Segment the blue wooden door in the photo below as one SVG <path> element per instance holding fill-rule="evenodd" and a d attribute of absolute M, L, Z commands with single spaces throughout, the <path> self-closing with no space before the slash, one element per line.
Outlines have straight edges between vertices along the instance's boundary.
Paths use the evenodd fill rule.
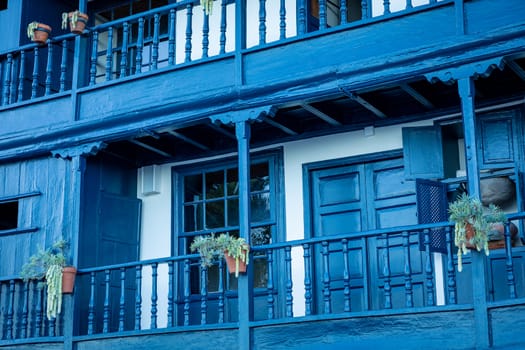
<path fill-rule="evenodd" d="M 312 185 L 311 193 L 313 214 L 312 219 L 312 236 L 317 237 L 324 237 L 333 235 L 353 233 L 357 237 L 360 231 L 368 229 L 366 196 L 365 165 L 360 163 L 355 165 L 339 166 L 314 171 L 311 173 Z M 352 310 L 364 309 L 367 302 L 365 297 L 368 287 L 365 282 L 368 268 L 363 255 L 366 245 L 366 241 L 362 239 L 349 240 L 350 250 L 351 290 Z M 343 269 L 342 248 L 340 242 L 336 241 L 328 245 L 330 279 L 331 311 L 336 312 L 342 310 L 343 278 Z M 321 254 L 322 248 L 316 244 L 315 251 L 314 295 L 316 302 L 314 306 L 316 313 L 330 312 L 325 309 L 323 290 L 323 270 Z"/>
<path fill-rule="evenodd" d="M 360 232 L 375 229 L 417 224 L 417 213 L 414 181 L 405 180 L 403 162 L 402 158 L 338 166 L 313 170 L 310 175 L 311 207 L 311 236 L 316 237 L 328 237 L 333 235 L 348 234 L 352 237 L 348 242 L 350 273 L 351 311 L 384 308 L 384 296 L 383 292 L 384 280 L 382 256 L 384 249 L 388 249 L 391 274 L 392 300 L 394 307 L 403 307 L 406 303 L 406 295 L 404 273 L 406 255 L 404 251 L 402 234 L 390 234 L 387 241 L 381 236 L 362 237 Z M 329 252 L 328 269 L 330 281 L 326 284 L 326 265 L 322 258 L 321 248 L 317 246 L 314 279 L 316 313 L 328 312 L 326 295 L 330 295 L 329 305 L 332 313 L 344 311 L 344 263 L 341 240 L 329 243 Z M 419 250 L 419 240 L 417 235 L 412 235 L 409 239 L 410 260 L 412 271 L 413 305 L 423 305 L 425 293 L 424 294 L 423 256 Z"/>
<path fill-rule="evenodd" d="M 92 218 L 96 223 L 96 230 L 90 234 L 83 235 L 82 241 L 89 247 L 86 240 L 95 242 L 95 248 L 88 252 L 81 252 L 83 258 L 79 267 L 83 268 L 105 266 L 139 260 L 139 239 L 141 200 L 109 193 L 101 191 L 98 195 L 97 204 L 97 218 Z M 121 270 L 111 270 L 110 275 L 108 301 L 104 292 L 106 288 L 105 281 L 106 277 L 103 271 L 96 274 L 96 295 L 94 328 L 95 332 L 102 332 L 104 320 L 104 303 L 109 302 L 109 331 L 117 331 L 120 322 Z M 136 291 L 135 268 L 125 270 L 125 307 L 124 330 L 132 330 L 134 326 L 135 298 Z M 90 284 L 90 275 L 84 275 L 79 279 L 80 286 L 77 290 L 79 303 L 79 328 L 81 334 L 85 334 L 87 327 Z"/>

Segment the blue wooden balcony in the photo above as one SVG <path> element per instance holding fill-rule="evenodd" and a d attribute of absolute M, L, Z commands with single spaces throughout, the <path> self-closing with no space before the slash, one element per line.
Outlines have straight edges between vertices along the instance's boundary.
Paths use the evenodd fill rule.
<path fill-rule="evenodd" d="M 139 343 L 152 348 L 170 338 L 181 346 L 200 345 L 219 337 L 227 347 L 237 348 L 239 335 L 246 330 L 253 333 L 254 345 L 257 349 L 273 348 L 279 344 L 291 348 L 299 348 L 319 342 L 329 346 L 350 342 L 363 346 L 379 344 L 387 338 L 390 344 L 398 344 L 406 348 L 422 347 L 456 349 L 475 348 L 475 339 L 464 337 L 463 332 L 470 332 L 475 320 L 474 309 L 475 303 L 482 303 L 492 321 L 490 330 L 495 348 L 523 343 L 525 339 L 514 327 L 524 321 L 525 295 L 525 248 L 512 242 L 507 223 L 504 248 L 492 249 L 485 262 L 486 286 L 473 279 L 474 262 L 466 254 L 462 273 L 457 271 L 457 260 L 452 246 L 453 228 L 448 222 L 352 233 L 320 238 L 276 243 L 253 247 L 248 275 L 239 277 L 248 279 L 254 288 L 241 288 L 236 278 L 227 274 L 222 260 L 213 268 L 218 279 L 211 280 L 208 275 L 209 269 L 200 267 L 198 255 L 188 255 L 79 270 L 73 297 L 66 294 L 62 316 L 48 321 L 45 316 L 45 291 L 34 282 L 23 283 L 15 277 L 5 278 L 1 281 L 1 345 L 39 342 L 42 348 L 52 348 L 56 343 L 71 342 L 84 349 Z M 431 231 L 440 230 L 447 243 L 446 254 L 430 253 Z M 486 288 L 487 300 L 476 300 L 473 288 Z M 513 220 L 523 220 L 524 213 L 508 216 Z M 243 310 L 242 300 L 248 300 L 247 310 Z M 246 311 L 248 319 L 239 318 Z"/>
<path fill-rule="evenodd" d="M 0 54 L 1 76 L 1 111 L 5 135 L 14 135 L 3 140 L 2 148 L 16 147 L 33 137 L 35 131 L 63 145 L 91 139 L 84 130 L 97 130 L 99 137 L 116 140 L 142 137 L 145 122 L 153 132 L 163 133 L 169 127 L 179 129 L 207 121 L 219 119 L 232 112 L 274 108 L 278 111 L 264 123 L 265 128 L 277 126 L 279 134 L 287 137 L 319 130 L 319 125 L 311 123 L 298 132 L 286 122 L 299 113 L 305 118 L 311 113 L 321 117 L 325 109 L 350 111 L 353 118 L 342 116 L 329 124 L 349 129 L 369 124 L 393 123 L 399 117 L 426 116 L 457 111 L 459 103 L 455 87 L 428 81 L 434 71 L 504 56 L 506 66 L 503 72 L 479 83 L 485 92 L 479 102 L 507 99 L 523 90 L 522 36 L 523 32 L 523 4 L 520 0 L 503 5 L 483 0 L 459 2 L 444 0 L 423 2 L 416 6 L 409 0 L 399 8 L 387 2 L 362 1 L 357 9 L 342 1 L 339 9 L 331 8 L 330 2 L 320 1 L 318 12 L 306 13 L 306 1 L 298 1 L 296 6 L 264 7 L 264 2 L 243 6 L 241 1 L 216 1 L 213 15 L 205 16 L 197 1 L 183 1 L 104 23 L 96 23 L 78 37 L 70 34 L 54 36 L 43 46 L 26 45 Z M 47 152 L 55 146 L 43 138 L 39 152 Z M 396 104 L 402 96 L 408 100 Z M 427 101 L 430 94 L 435 102 Z"/>

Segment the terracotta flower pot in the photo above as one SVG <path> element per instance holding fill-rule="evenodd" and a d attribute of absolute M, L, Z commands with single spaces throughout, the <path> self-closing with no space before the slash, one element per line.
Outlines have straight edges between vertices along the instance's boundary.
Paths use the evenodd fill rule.
<path fill-rule="evenodd" d="M 505 248 L 506 244 L 505 243 L 505 226 L 501 223 L 495 223 L 491 225 L 491 231 L 489 234 L 489 239 L 488 243 L 489 249 L 496 249 Z M 511 222 L 510 225 L 511 244 L 514 245 L 514 243 L 518 237 L 518 229 L 516 225 Z"/>
<path fill-rule="evenodd" d="M 76 22 L 73 21 L 73 17 L 75 12 L 69 12 L 68 15 L 68 21 L 71 32 L 77 34 L 82 34 L 87 24 L 89 18 L 87 14 L 82 13 L 78 13 Z"/>
<path fill-rule="evenodd" d="M 476 249 L 476 247 L 475 245 L 470 243 L 470 241 L 475 235 L 475 230 L 473 225 L 469 223 L 468 222 L 465 226 L 465 236 L 467 240 L 466 245 L 467 248 L 472 249 Z"/>
<path fill-rule="evenodd" d="M 225 251 L 224 255 L 229 272 L 231 274 L 235 273 L 237 277 L 239 272 L 240 273 L 245 273 L 247 269 L 247 265 L 243 260 L 239 259 L 238 260 L 238 270 L 236 270 L 236 259 L 232 257 Z M 243 252 L 247 252 L 247 250 Z"/>
<path fill-rule="evenodd" d="M 78 270 L 74 267 L 70 266 L 63 268 L 62 285 L 62 293 L 65 294 L 69 294 L 73 292 L 75 279 L 77 271 Z"/>
<path fill-rule="evenodd" d="M 36 43 L 42 44 L 46 43 L 52 30 L 53 29 L 49 26 L 45 24 L 39 23 L 36 29 L 35 30 L 34 28 L 32 41 Z"/>

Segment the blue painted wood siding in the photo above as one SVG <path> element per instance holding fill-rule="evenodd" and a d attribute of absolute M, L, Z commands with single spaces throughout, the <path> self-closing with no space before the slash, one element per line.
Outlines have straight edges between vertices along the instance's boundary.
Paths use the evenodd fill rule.
<path fill-rule="evenodd" d="M 61 237 L 68 239 L 72 237 L 71 232 L 63 232 L 63 228 L 68 226 L 71 215 L 69 204 L 73 201 L 71 192 L 68 188 L 71 171 L 71 162 L 53 158 L 42 158 L 11 163 L 0 166 L 0 199 L 8 197 L 16 198 L 22 196 L 19 200 L 18 229 L 5 232 L 0 240 L 0 252 L 13 252 L 13 258 L 4 260 L 0 266 L 0 276 L 7 276 L 17 275 L 20 271 L 22 264 L 40 247 L 48 247 Z M 19 233 L 29 229 L 29 233 Z"/>

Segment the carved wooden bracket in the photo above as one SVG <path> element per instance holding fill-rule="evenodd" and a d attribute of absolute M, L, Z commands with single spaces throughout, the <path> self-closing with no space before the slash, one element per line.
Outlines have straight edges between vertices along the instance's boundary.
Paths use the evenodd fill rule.
<path fill-rule="evenodd" d="M 497 68 L 503 71 L 504 63 L 504 57 L 498 57 L 458 67 L 452 67 L 439 71 L 425 74 L 426 79 L 431 83 L 435 83 L 439 81 L 450 85 L 463 78 L 467 78 L 471 77 L 475 79 L 479 77 L 487 77 Z"/>
<path fill-rule="evenodd" d="M 234 123 L 246 121 L 262 121 L 266 116 L 272 117 L 275 115 L 277 108 L 273 106 L 265 106 L 246 110 L 242 110 L 232 111 L 216 115 L 211 116 L 210 118 L 213 123 L 231 124 Z"/>
<path fill-rule="evenodd" d="M 65 159 L 71 159 L 75 157 L 82 156 L 95 155 L 101 150 L 105 148 L 107 144 L 101 141 L 95 142 L 62 149 L 56 150 L 51 151 L 53 157 Z"/>

